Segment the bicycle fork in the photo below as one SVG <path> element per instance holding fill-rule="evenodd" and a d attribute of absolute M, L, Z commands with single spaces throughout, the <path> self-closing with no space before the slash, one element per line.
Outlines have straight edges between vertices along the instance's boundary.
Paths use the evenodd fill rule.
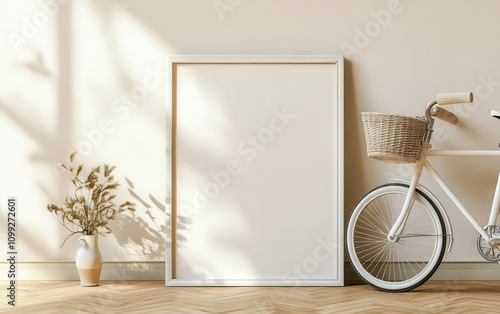
<path fill-rule="evenodd" d="M 416 161 L 414 173 L 413 173 L 408 192 L 405 199 L 401 212 L 392 227 L 387 236 L 388 241 L 393 242 L 398 241 L 398 235 L 402 233 L 407 219 L 414 201 L 414 197 L 419 180 L 423 169 L 426 158 L 426 151 L 432 146 L 428 143 L 424 142 L 423 147 L 418 160 Z"/>

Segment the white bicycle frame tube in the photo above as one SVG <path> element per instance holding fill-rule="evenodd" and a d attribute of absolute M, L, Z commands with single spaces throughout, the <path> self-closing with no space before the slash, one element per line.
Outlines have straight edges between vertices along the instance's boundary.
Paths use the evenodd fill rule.
<path fill-rule="evenodd" d="M 455 195 L 433 168 L 427 160 L 424 164 L 426 168 L 436 181 L 450 198 L 459 209 L 466 218 L 474 227 L 481 235 L 487 241 L 489 238 L 488 234 L 485 231 Z"/>
<path fill-rule="evenodd" d="M 491 210 L 489 219 L 488 224 L 490 226 L 496 225 L 496 222 L 497 218 L 500 208 L 500 171 L 499 173 L 497 183 Z"/>
<path fill-rule="evenodd" d="M 459 209 L 466 218 L 482 236 L 486 240 L 490 239 L 489 235 L 470 213 L 445 183 L 429 162 L 426 159 L 427 156 L 460 156 L 483 157 L 500 157 L 500 151 L 480 150 L 430 150 L 428 144 L 422 148 L 421 155 L 415 166 L 415 171 L 410 184 L 409 191 L 404 204 L 402 210 L 395 223 L 388 234 L 388 239 L 392 240 L 401 230 L 407 217 L 413 201 L 413 196 L 424 165 L 425 167 L 436 181 Z M 488 225 L 492 226 L 496 224 L 497 217 L 500 210 L 500 172 L 499 174 L 490 214 Z"/>

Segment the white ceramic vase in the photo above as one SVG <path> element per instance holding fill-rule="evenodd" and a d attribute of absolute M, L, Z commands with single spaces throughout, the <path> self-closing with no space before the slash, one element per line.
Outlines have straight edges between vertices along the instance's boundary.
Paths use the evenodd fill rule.
<path fill-rule="evenodd" d="M 99 280 L 102 267 L 102 257 L 99 249 L 98 240 L 98 235 L 82 235 L 78 241 L 75 258 L 76 264 L 80 278 L 81 285 L 86 287 L 99 285 Z"/>

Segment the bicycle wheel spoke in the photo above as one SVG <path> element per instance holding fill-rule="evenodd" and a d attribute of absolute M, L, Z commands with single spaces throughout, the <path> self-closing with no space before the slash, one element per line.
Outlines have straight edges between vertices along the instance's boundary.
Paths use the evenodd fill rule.
<path fill-rule="evenodd" d="M 376 207 L 378 206 L 374 206 L 373 208 L 368 209 L 366 214 L 372 219 L 367 221 L 367 223 L 371 225 L 374 229 L 378 230 L 380 233 L 384 233 L 387 234 L 387 231 L 390 229 L 390 225 L 383 216 L 383 213 Z"/>
<path fill-rule="evenodd" d="M 364 229 L 369 231 L 370 234 L 373 234 L 375 230 L 378 234 L 388 234 L 381 229 L 376 225 L 372 222 L 368 221 L 364 224 L 366 224 L 366 227 L 361 227 L 363 226 L 357 227 L 360 229 L 364 228 Z"/>
<path fill-rule="evenodd" d="M 378 253 L 372 256 L 371 255 L 371 259 L 366 260 L 364 264 L 367 264 L 368 262 L 368 268 L 376 262 L 378 257 L 386 251 L 385 249 L 388 247 L 388 243 L 385 243 L 385 244 L 381 246 L 380 250 L 378 250 Z"/>

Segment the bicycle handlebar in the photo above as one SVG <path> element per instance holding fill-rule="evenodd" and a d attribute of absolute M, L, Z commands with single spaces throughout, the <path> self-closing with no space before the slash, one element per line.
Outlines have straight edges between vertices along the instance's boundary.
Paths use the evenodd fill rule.
<path fill-rule="evenodd" d="M 428 103 L 426 110 L 426 117 L 430 124 L 429 126 L 431 130 L 433 126 L 433 121 L 432 117 L 440 119 L 452 124 L 458 125 L 460 122 L 457 116 L 440 106 L 444 105 L 464 103 L 473 103 L 473 96 L 472 92 L 462 92 L 460 93 L 439 93 L 435 99 Z M 430 141 L 430 134 L 429 137 L 425 140 Z"/>
<path fill-rule="evenodd" d="M 473 101 L 473 96 L 472 92 L 463 92 L 461 93 L 442 93 L 438 94 L 436 100 L 438 105 L 458 104 L 459 103 L 472 103 Z"/>

